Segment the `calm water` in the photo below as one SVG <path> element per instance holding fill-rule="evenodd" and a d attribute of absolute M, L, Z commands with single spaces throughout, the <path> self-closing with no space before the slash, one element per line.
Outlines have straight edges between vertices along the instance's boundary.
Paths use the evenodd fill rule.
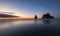
<path fill-rule="evenodd" d="M 60 20 L 59 19 L 55 19 L 53 20 L 0 20 L 0 36 L 15 36 L 13 35 L 18 36 L 41 36 L 39 35 L 44 36 L 42 35 L 51 36 L 55 36 L 60 35 Z"/>

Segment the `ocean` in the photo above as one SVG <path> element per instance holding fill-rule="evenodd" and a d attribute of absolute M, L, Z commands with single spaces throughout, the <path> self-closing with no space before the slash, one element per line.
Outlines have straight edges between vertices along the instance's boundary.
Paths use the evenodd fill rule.
<path fill-rule="evenodd" d="M 60 19 L 40 19 L 38 20 L 0 20 L 0 36 L 60 36 Z"/>

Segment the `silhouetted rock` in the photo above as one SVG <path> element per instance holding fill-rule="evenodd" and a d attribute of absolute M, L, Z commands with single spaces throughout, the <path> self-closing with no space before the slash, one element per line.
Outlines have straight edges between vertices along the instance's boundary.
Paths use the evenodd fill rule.
<path fill-rule="evenodd" d="M 0 17 L 19 17 L 17 16 L 5 14 L 0 14 Z"/>
<path fill-rule="evenodd" d="M 37 15 L 33 16 L 36 18 L 34 19 L 37 19 Z"/>
<path fill-rule="evenodd" d="M 52 17 L 49 13 L 45 14 L 44 14 L 42 18 L 43 19 L 54 19 L 53 15 Z"/>

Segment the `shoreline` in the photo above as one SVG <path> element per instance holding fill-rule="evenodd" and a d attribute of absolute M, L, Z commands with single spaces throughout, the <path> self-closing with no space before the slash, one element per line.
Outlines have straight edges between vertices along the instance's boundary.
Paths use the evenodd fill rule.
<path fill-rule="evenodd" d="M 60 19 L 0 19 L 1 20 L 60 20 Z"/>

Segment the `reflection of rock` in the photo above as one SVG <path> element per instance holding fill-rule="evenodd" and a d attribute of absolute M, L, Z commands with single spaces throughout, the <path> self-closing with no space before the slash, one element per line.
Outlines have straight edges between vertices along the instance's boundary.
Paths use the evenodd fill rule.
<path fill-rule="evenodd" d="M 50 24 L 50 20 L 43 20 L 43 23 L 46 24 Z"/>
<path fill-rule="evenodd" d="M 54 19 L 53 15 L 52 17 L 49 13 L 45 14 L 44 14 L 42 18 L 43 19 Z"/>

